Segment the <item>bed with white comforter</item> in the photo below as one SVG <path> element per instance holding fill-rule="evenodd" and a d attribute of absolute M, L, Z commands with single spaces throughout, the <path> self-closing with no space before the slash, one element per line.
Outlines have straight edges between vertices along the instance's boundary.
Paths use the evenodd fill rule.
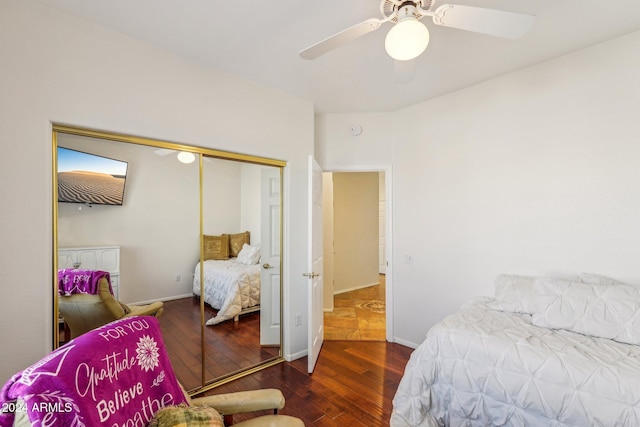
<path fill-rule="evenodd" d="M 590 274 L 564 279 L 502 275 L 496 280 L 496 298 L 482 297 L 468 302 L 457 312 L 445 318 L 428 332 L 426 340 L 413 352 L 394 398 L 391 426 L 640 426 L 640 288 Z"/>
<path fill-rule="evenodd" d="M 214 325 L 233 318 L 240 314 L 243 310 L 260 304 L 260 265 L 256 264 L 247 265 L 238 261 L 235 257 L 228 260 L 210 260 L 204 261 L 204 301 L 218 311 L 217 315 L 207 321 L 206 325 Z M 195 267 L 193 286 L 193 293 L 200 297 L 200 262 Z"/>

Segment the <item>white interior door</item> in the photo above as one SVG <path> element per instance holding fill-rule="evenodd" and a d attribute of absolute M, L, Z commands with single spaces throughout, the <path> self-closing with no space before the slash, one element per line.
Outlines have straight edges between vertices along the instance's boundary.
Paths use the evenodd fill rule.
<path fill-rule="evenodd" d="M 281 253 L 280 238 L 281 180 L 279 168 L 263 168 L 261 172 L 261 260 L 260 319 L 260 342 L 262 346 L 280 345 L 280 315 L 281 311 L 280 280 L 281 272 L 280 261 Z"/>
<path fill-rule="evenodd" d="M 308 302 L 309 324 L 308 341 L 308 372 L 312 373 L 318 358 L 324 339 L 323 304 L 323 269 L 322 210 L 322 170 L 313 157 L 309 155 L 309 235 L 308 270 L 305 274 L 308 278 L 309 285 Z"/>

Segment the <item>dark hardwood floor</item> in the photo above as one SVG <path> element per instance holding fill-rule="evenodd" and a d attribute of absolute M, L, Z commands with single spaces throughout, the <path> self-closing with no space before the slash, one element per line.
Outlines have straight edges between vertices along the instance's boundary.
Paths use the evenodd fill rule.
<path fill-rule="evenodd" d="M 295 416 L 303 420 L 306 426 L 362 426 L 367 427 L 388 426 L 392 407 L 392 400 L 412 349 L 398 344 L 383 342 L 353 341 L 325 341 L 313 375 L 307 374 L 307 357 L 291 362 L 285 362 L 219 387 L 204 394 L 205 395 L 271 387 L 281 389 L 286 399 L 286 406 L 280 413 Z M 257 414 L 236 416 L 235 422 L 247 419 Z"/>
<path fill-rule="evenodd" d="M 307 374 L 307 357 L 290 362 L 284 362 L 226 384 L 205 393 L 213 394 L 262 388 L 279 388 L 285 396 L 286 404 L 281 413 L 295 416 L 303 420 L 306 426 L 364 426 L 369 427 L 388 426 L 392 405 L 392 400 L 412 349 L 401 345 L 382 341 L 338 341 L 324 342 L 314 373 Z M 271 348 L 259 348 L 259 313 L 251 313 L 241 317 L 239 322 L 228 321 L 205 329 L 207 376 L 213 376 L 250 365 L 270 357 L 276 352 Z M 193 325 L 199 325 L 199 301 L 193 297 L 179 300 L 165 302 L 165 313 L 159 318 L 164 339 L 175 371 L 178 377 L 188 389 L 199 386 L 201 378 L 200 328 Z M 236 422 L 250 418 L 258 414 L 236 416 Z"/>
<path fill-rule="evenodd" d="M 260 346 L 259 311 L 241 316 L 238 323 L 231 320 L 212 326 L 205 326 L 205 379 L 211 380 L 235 371 L 249 367 L 278 355 L 278 348 Z M 174 370 L 187 390 L 201 386 L 201 358 L 200 311 L 198 299 L 189 297 L 165 302 L 163 315 L 159 319 L 164 340 Z M 212 317 L 217 311 L 205 305 L 205 319 Z"/>

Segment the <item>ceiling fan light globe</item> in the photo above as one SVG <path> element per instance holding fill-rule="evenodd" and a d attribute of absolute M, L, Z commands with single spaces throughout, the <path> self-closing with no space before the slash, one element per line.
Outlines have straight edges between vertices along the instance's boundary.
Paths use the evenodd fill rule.
<path fill-rule="evenodd" d="M 413 59 L 423 53 L 429 42 L 429 33 L 427 27 L 419 21 L 413 18 L 406 18 L 397 23 L 388 33 L 385 39 L 385 50 L 394 60 L 404 61 Z"/>
<path fill-rule="evenodd" d="M 195 156 L 194 154 L 190 152 L 186 152 L 182 151 L 177 156 L 179 161 L 186 164 L 189 164 L 195 161 Z"/>

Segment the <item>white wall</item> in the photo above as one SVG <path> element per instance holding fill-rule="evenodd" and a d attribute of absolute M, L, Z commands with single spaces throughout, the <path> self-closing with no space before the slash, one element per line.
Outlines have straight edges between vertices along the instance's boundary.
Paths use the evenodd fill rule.
<path fill-rule="evenodd" d="M 316 154 L 321 153 L 322 165 L 347 167 L 366 159 L 370 162 L 383 162 L 391 149 L 393 154 L 393 308 L 394 340 L 414 346 L 422 341 L 429 327 L 473 296 L 493 294 L 493 278 L 499 273 L 542 274 L 588 272 L 604 274 L 631 283 L 640 283 L 637 261 L 640 256 L 640 167 L 639 120 L 635 117 L 640 96 L 640 32 L 596 46 L 387 115 L 385 123 L 394 123 L 394 128 L 381 133 L 381 139 L 354 147 L 343 129 L 355 120 L 364 123 L 365 130 L 380 119 L 379 115 L 325 115 L 318 118 Z"/>
<path fill-rule="evenodd" d="M 301 326 L 288 326 L 298 307 L 306 307 L 306 280 L 302 275 L 306 268 L 306 239 L 298 236 L 307 236 L 307 160 L 313 149 L 314 116 L 312 103 L 195 64 L 148 44 L 27 0 L 5 0 L 0 3 L 0 55 L 3 69 L 0 78 L 0 143 L 5 154 L 0 159 L 0 173 L 4 185 L 0 186 L 0 235 L 5 243 L 0 251 L 0 280 L 3 296 L 0 306 L 0 319 L 6 327 L 0 328 L 0 361 L 0 382 L 4 382 L 13 373 L 40 358 L 52 348 L 52 165 L 51 122 L 94 128 L 285 160 L 285 292 L 285 357 L 298 357 L 306 351 L 306 316 Z"/>
<path fill-rule="evenodd" d="M 324 114 L 316 115 L 315 142 L 315 157 L 325 171 L 366 170 L 382 170 L 391 163 L 393 147 L 392 143 L 395 137 L 394 113 L 373 113 L 371 114 Z M 351 134 L 350 129 L 353 124 L 358 124 L 362 126 L 362 133 L 357 136 Z"/>
<path fill-rule="evenodd" d="M 241 202 L 240 225 L 238 232 L 250 231 L 250 243 L 258 246 L 261 242 L 261 171 L 263 166 L 251 164 L 242 164 L 241 169 L 241 177 L 240 188 Z"/>
<path fill-rule="evenodd" d="M 204 159 L 203 164 L 203 234 L 211 235 L 230 234 L 242 232 L 241 228 L 242 194 L 241 188 L 242 176 L 241 163 L 229 160 L 213 159 Z M 194 168 L 197 172 L 198 166 L 194 164 Z"/>

